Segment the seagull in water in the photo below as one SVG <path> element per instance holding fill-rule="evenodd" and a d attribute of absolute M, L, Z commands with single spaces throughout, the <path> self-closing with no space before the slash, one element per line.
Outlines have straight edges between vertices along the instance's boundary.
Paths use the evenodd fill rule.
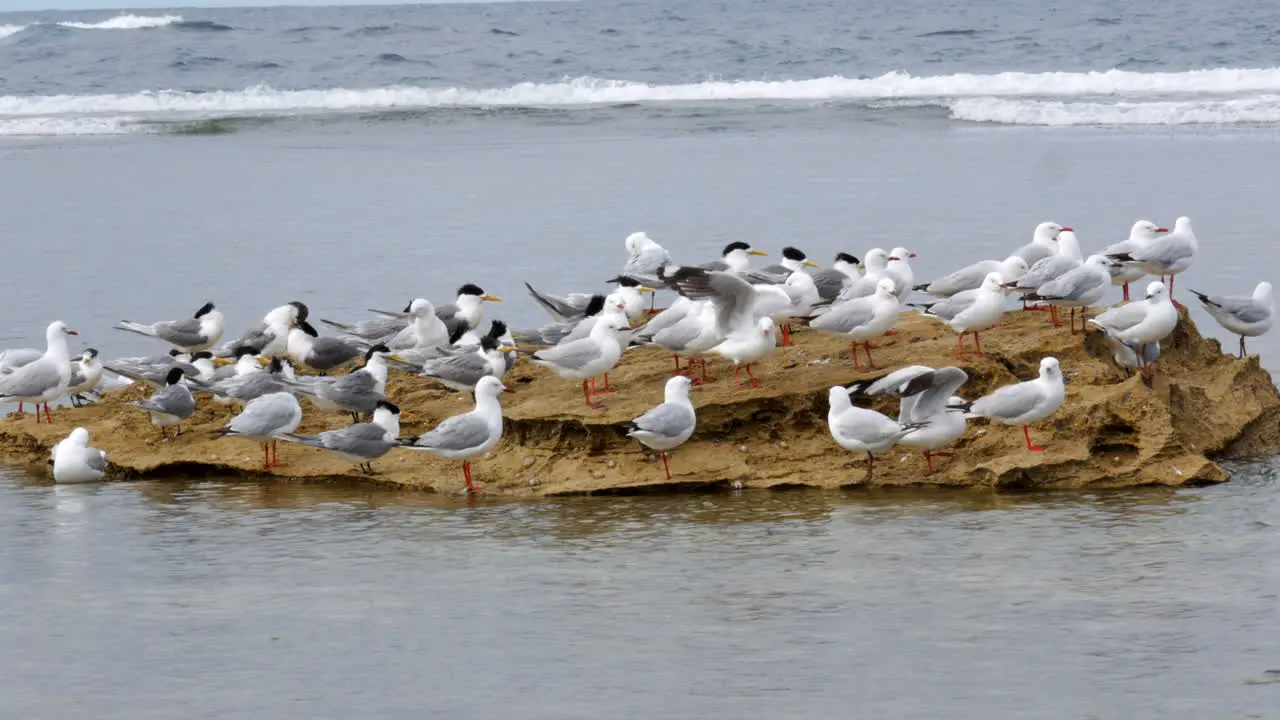
<path fill-rule="evenodd" d="M 145 410 L 149 413 L 152 424 L 160 428 L 163 438 L 168 438 L 165 428 L 171 426 L 178 427 L 174 437 L 181 436 L 181 422 L 191 417 L 196 407 L 195 400 L 186 384 L 181 383 L 184 374 L 182 368 L 171 368 L 166 379 L 167 384 L 152 395 L 149 399 L 126 404 Z"/>
<path fill-rule="evenodd" d="M 477 492 L 471 473 L 471 459 L 489 452 L 500 441 L 503 430 L 503 415 L 501 405 L 498 399 L 501 393 L 514 393 L 496 377 L 486 376 L 475 385 L 475 407 L 469 412 L 447 418 L 436 427 L 412 441 L 400 441 L 400 448 L 428 452 L 447 459 L 463 460 L 463 469 L 466 486 L 469 492 Z"/>
<path fill-rule="evenodd" d="M 51 454 L 51 461 L 55 483 L 63 484 L 84 483 L 100 481 L 104 476 L 108 465 L 105 452 L 97 448 L 89 447 L 89 433 L 84 427 L 77 427 L 68 436 L 53 447 Z"/>
<path fill-rule="evenodd" d="M 833 439 L 844 449 L 855 452 L 865 452 L 867 456 L 867 472 L 864 482 L 871 482 L 873 475 L 874 455 L 884 453 L 890 449 L 909 433 L 924 426 L 920 424 L 903 424 L 893 420 L 874 410 L 857 407 L 852 404 L 849 391 L 838 384 L 829 389 L 829 399 L 828 427 Z"/>
<path fill-rule="evenodd" d="M 52 423 L 48 402 L 55 401 L 64 394 L 69 384 L 72 372 L 66 335 L 78 335 L 76 331 L 68 329 L 63 321 L 53 321 L 46 330 L 47 349 L 40 357 L 18 368 L 11 373 L 0 377 L 0 403 L 16 402 L 21 403 L 32 403 L 36 405 L 37 424 L 40 423 L 40 405 L 43 403 L 46 421 Z"/>
<path fill-rule="evenodd" d="M 1108 246 L 1101 251 L 1102 255 L 1108 256 L 1139 251 L 1157 239 L 1158 234 L 1168 233 L 1168 229 L 1147 220 L 1137 220 L 1131 228 L 1128 239 Z M 1129 284 L 1138 281 L 1147 274 L 1140 265 L 1132 264 L 1114 263 L 1109 268 L 1112 284 L 1122 286 L 1124 302 L 1130 300 Z"/>
<path fill-rule="evenodd" d="M 208 349 L 219 341 L 224 331 L 224 316 L 212 302 L 207 302 L 197 310 L 193 317 L 176 320 L 156 322 L 148 325 L 124 320 L 113 328 L 155 338 L 185 352 L 191 353 Z"/>
<path fill-rule="evenodd" d="M 1136 265 L 1148 275 L 1169 276 L 1168 291 L 1172 299 L 1174 276 L 1187 270 L 1193 262 L 1198 249 L 1198 242 L 1188 217 L 1182 216 L 1177 219 L 1172 232 L 1149 243 L 1145 246 L 1136 250 L 1109 255 L 1112 260 Z M 1175 307 L 1181 306 L 1174 300 Z"/>
<path fill-rule="evenodd" d="M 398 444 L 400 408 L 388 401 L 381 399 L 374 408 L 372 422 L 359 422 L 344 428 L 322 432 L 317 435 L 299 435 L 291 433 L 280 433 L 279 439 L 335 452 L 352 462 L 357 463 L 362 472 L 371 475 L 376 474 L 370 462 L 383 456 Z"/>
<path fill-rule="evenodd" d="M 1065 397 L 1065 386 L 1058 360 L 1052 357 L 1046 357 L 1040 362 L 1039 375 L 1036 379 L 1002 387 L 990 394 L 971 402 L 949 403 L 948 407 L 961 409 L 967 413 L 967 417 L 984 417 L 1009 425 L 1023 425 L 1027 451 L 1042 451 L 1046 448 L 1033 445 L 1029 433 L 1029 424 L 1050 417 L 1062 404 Z"/>
<path fill-rule="evenodd" d="M 692 434 L 696 425 L 696 415 L 688 394 L 693 381 L 688 377 L 676 376 L 667 380 L 664 391 L 664 402 L 652 408 L 626 425 L 627 435 L 635 438 L 647 447 L 660 452 L 667 481 L 672 479 L 668 463 L 668 451 L 686 442 Z"/>
<path fill-rule="evenodd" d="M 1275 305 L 1270 282 L 1259 282 L 1251 297 L 1211 296 L 1192 290 L 1208 313 L 1224 328 L 1239 336 L 1239 358 L 1246 357 L 1246 337 L 1256 337 L 1268 332 L 1272 325 L 1275 312 Z"/>
<path fill-rule="evenodd" d="M 261 442 L 264 453 L 264 468 L 282 467 L 278 460 L 278 450 L 276 440 L 278 436 L 295 431 L 302 419 L 302 409 L 295 395 L 288 392 L 275 392 L 255 398 L 247 403 L 241 412 L 230 420 L 225 427 L 213 431 L 217 437 L 238 436 L 253 438 Z"/>

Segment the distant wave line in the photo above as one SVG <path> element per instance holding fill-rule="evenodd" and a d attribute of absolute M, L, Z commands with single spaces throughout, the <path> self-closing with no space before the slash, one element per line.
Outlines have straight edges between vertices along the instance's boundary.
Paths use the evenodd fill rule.
<path fill-rule="evenodd" d="M 154 28 L 183 23 L 183 17 L 178 15 L 144 16 L 128 14 L 122 14 L 103 21 L 89 23 L 72 21 L 42 22 L 33 23 L 26 25 L 0 25 L 0 38 L 11 36 L 30 28 L 40 26 L 57 26 L 81 30 L 124 30 Z"/>

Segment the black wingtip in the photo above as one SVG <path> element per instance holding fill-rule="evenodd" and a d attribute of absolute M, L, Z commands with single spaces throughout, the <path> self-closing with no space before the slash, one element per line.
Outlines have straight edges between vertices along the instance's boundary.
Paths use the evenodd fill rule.
<path fill-rule="evenodd" d="M 1110 259 L 1120 261 L 1132 261 L 1133 259 L 1130 253 L 1126 252 L 1125 253 L 1121 253 L 1106 255 Z"/>

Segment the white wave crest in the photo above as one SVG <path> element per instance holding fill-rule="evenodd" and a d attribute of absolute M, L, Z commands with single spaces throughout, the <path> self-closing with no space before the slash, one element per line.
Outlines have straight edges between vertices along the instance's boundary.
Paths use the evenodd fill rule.
<path fill-rule="evenodd" d="M 0 25 L 0 38 L 8 37 L 24 30 L 27 26 L 23 25 Z"/>
<path fill-rule="evenodd" d="M 505 107 L 582 106 L 601 104 L 770 100 L 828 101 L 909 98 L 1022 97 L 1064 97 L 1098 95 L 1152 96 L 1186 94 L 1228 95 L 1251 92 L 1280 92 L 1280 67 L 1251 69 L 1213 69 L 1182 72 L 1138 73 L 1129 71 L 972 74 L 915 77 L 900 71 L 868 79 L 854 79 L 837 76 L 805 80 L 769 81 L 712 81 L 688 84 L 660 85 L 585 77 L 553 83 L 522 83 L 504 88 L 482 89 L 401 86 L 365 89 L 277 90 L 263 85 L 238 91 L 195 93 L 165 90 L 123 94 L 34 96 L 0 96 L 0 115 L 34 115 L 76 113 L 232 113 L 405 109 L 460 106 Z"/>
<path fill-rule="evenodd" d="M 151 16 L 141 16 L 129 14 L 123 14 L 104 21 L 93 23 L 71 22 L 57 22 L 60 26 L 77 29 L 88 30 L 100 29 L 105 30 L 124 30 L 160 27 L 182 22 L 183 17 L 175 15 Z"/>
<path fill-rule="evenodd" d="M 145 126 L 135 125 L 135 118 L 121 117 L 35 117 L 0 120 L 0 136 L 18 137 L 116 135 L 145 131 Z"/>
<path fill-rule="evenodd" d="M 1280 123 L 1280 94 L 1244 99 L 1098 103 L 999 99 L 995 98 L 956 99 L 949 104 L 952 119 L 977 122 L 1018 125 L 1057 126 L 1109 125 L 1265 124 Z"/>

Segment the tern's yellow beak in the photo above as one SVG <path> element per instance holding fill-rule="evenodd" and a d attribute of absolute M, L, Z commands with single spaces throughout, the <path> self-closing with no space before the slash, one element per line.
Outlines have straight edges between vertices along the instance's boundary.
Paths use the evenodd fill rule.
<path fill-rule="evenodd" d="M 820 269 L 821 265 L 808 260 L 805 260 L 801 265 L 808 267 L 816 268 Z"/>
<path fill-rule="evenodd" d="M 766 252 L 755 249 L 751 249 L 746 251 L 747 255 L 766 256 L 769 254 Z"/>
<path fill-rule="evenodd" d="M 212 361 L 215 366 L 225 366 L 234 364 L 234 361 L 226 358 L 217 357 L 219 358 L 213 358 Z"/>
<path fill-rule="evenodd" d="M 865 262 L 861 262 L 857 264 L 857 268 L 861 270 L 865 270 L 866 266 L 865 267 Z"/>
<path fill-rule="evenodd" d="M 387 356 L 387 360 L 388 359 L 400 362 L 408 362 L 401 355 L 397 354 L 392 354 Z"/>
<path fill-rule="evenodd" d="M 498 302 L 502 302 L 502 299 L 498 297 L 490 295 L 485 295 L 481 297 L 481 301 Z"/>
<path fill-rule="evenodd" d="M 516 347 L 506 346 L 501 346 L 496 349 L 503 354 L 516 351 Z"/>
<path fill-rule="evenodd" d="M 257 356 L 256 359 L 260 365 L 265 366 L 269 366 L 271 363 L 271 359 L 263 356 Z"/>
<path fill-rule="evenodd" d="M 637 290 L 641 293 L 653 293 L 657 291 L 653 288 L 645 286 L 638 286 Z"/>

